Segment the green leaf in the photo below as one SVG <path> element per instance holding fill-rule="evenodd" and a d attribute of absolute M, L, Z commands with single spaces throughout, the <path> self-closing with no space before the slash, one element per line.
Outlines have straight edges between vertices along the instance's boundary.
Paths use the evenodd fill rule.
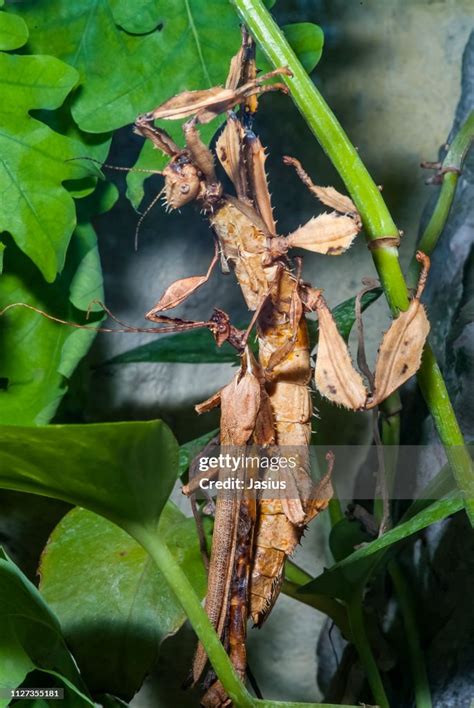
<path fill-rule="evenodd" d="M 47 4 L 28 0 L 17 9 L 30 27 L 29 48 L 35 53 L 50 53 L 76 68 L 80 74 L 81 90 L 73 100 L 72 114 L 81 129 L 90 132 L 107 132 L 133 122 L 138 114 L 151 109 L 169 97 L 185 89 L 203 88 L 224 82 L 231 55 L 239 46 L 238 18 L 227 0 L 196 4 L 187 0 L 177 3 L 172 0 L 150 1 L 140 0 L 132 5 L 126 0 L 77 0 L 67 3 L 62 0 L 50 0 Z M 216 25 L 220 30 L 216 39 Z"/>
<path fill-rule="evenodd" d="M 219 349 L 207 330 L 193 330 L 192 331 L 166 336 L 159 335 L 151 342 L 118 355 L 107 361 L 102 365 L 109 365 L 135 363 L 230 363 L 237 363 L 237 355 L 235 350 L 226 343 Z M 341 335 L 347 340 L 355 321 L 355 298 L 350 298 L 334 308 L 333 315 Z M 378 288 L 363 295 L 361 306 L 363 312 L 380 297 L 382 290 Z M 307 321 L 310 338 L 311 347 L 316 346 L 318 334 L 318 322 L 313 320 Z M 246 329 L 248 325 L 243 322 L 236 325 L 239 329 Z M 258 351 L 253 339 L 250 343 L 253 350 Z"/>
<path fill-rule="evenodd" d="M 0 689 L 17 688 L 34 668 L 55 677 L 55 683 L 65 687 L 65 706 L 94 706 L 93 702 L 88 698 L 86 689 L 61 633 L 59 622 L 47 605 L 35 587 L 8 558 L 0 548 Z M 10 705 L 10 700 L 0 698 L 0 707 Z"/>
<path fill-rule="evenodd" d="M 179 453 L 179 459 L 180 475 L 184 474 L 189 467 L 190 464 L 196 455 L 219 433 L 219 429 L 215 429 L 199 437 L 185 443 L 180 446 Z"/>
<path fill-rule="evenodd" d="M 10 310 L 0 318 L 0 332 L 2 343 L 0 350 L 0 377 L 6 381 L 6 390 L 0 390 L 0 420 L 4 423 L 27 425 L 46 423 L 53 417 L 61 399 L 67 389 L 67 381 L 80 360 L 87 352 L 95 335 L 94 331 L 77 329 L 51 321 L 40 314 L 18 307 Z M 3 307 L 16 302 L 23 302 L 64 320 L 85 324 L 87 306 L 93 297 L 103 298 L 102 281 L 96 238 L 91 226 L 80 225 L 76 231 L 71 242 L 64 272 L 52 285 L 46 285 L 40 274 L 28 258 L 11 242 L 5 252 L 5 268 L 0 280 L 0 301 Z M 95 315 L 87 324 L 94 326 Z"/>
<path fill-rule="evenodd" d="M 81 425 L 53 425 L 37 427 L 0 426 L 0 487 L 53 497 L 91 510 L 107 518 L 131 533 L 137 527 L 154 532 L 162 510 L 177 478 L 179 459 L 178 446 L 169 428 L 160 421 Z"/>
<path fill-rule="evenodd" d="M 443 519 L 463 509 L 463 501 L 457 496 L 451 495 L 450 497 L 435 502 L 408 520 L 400 524 L 384 534 L 379 538 L 365 545 L 352 553 L 306 585 L 297 592 L 326 594 L 348 601 L 354 592 L 354 588 L 364 584 L 376 565 L 386 560 L 387 552 L 394 544 Z"/>
<path fill-rule="evenodd" d="M 349 556 L 353 552 L 355 547 L 370 540 L 370 536 L 363 529 L 360 523 L 355 520 L 351 520 L 347 518 L 343 518 L 332 527 L 329 539 L 329 544 L 331 552 L 337 562 Z"/>
<path fill-rule="evenodd" d="M 53 282 L 56 276 L 63 268 L 68 244 L 76 222 L 74 201 L 63 185 L 64 180 L 77 180 L 98 172 L 92 163 L 67 162 L 72 158 L 84 155 L 84 147 L 79 143 L 53 132 L 50 128 L 29 115 L 33 109 L 54 109 L 61 105 L 78 80 L 77 71 L 55 58 L 46 56 L 21 56 L 0 54 L 0 87 L 2 94 L 0 113 L 1 130 L 0 135 L 0 192 L 2 196 L 0 212 L 0 230 L 10 232 L 21 250 L 29 256 L 38 267 L 48 282 Z"/>
<path fill-rule="evenodd" d="M 312 72 L 318 63 L 321 57 L 324 43 L 324 34 L 322 30 L 318 25 L 312 23 L 304 22 L 283 26 L 282 29 L 291 47 L 298 57 L 303 66 L 308 73 Z"/>
<path fill-rule="evenodd" d="M 2 11 L 0 14 L 0 50 L 7 51 L 16 49 L 23 46 L 28 41 L 28 29 L 24 20 L 20 17 Z"/>
<path fill-rule="evenodd" d="M 3 262 L 5 246 L 6 245 L 1 242 L 0 243 L 0 276 L 3 271 Z"/>
<path fill-rule="evenodd" d="M 194 330 L 167 336 L 155 335 L 155 339 L 148 344 L 142 345 L 110 359 L 104 365 L 136 363 L 163 362 L 168 363 L 235 363 L 238 358 L 237 352 L 227 342 L 220 348 L 218 348 L 209 332 L 205 330 Z"/>
<path fill-rule="evenodd" d="M 59 619 L 64 634 L 89 689 L 94 695 L 106 691 L 130 701 L 157 658 L 161 642 L 180 628 L 186 618 L 181 606 L 143 548 L 115 525 L 91 512 L 76 508 L 67 514 L 54 530 L 42 556 L 40 570 L 40 592 Z M 201 599 L 206 591 L 206 575 L 199 549 L 194 520 L 185 516 L 169 501 L 161 514 L 158 530 Z"/>
<path fill-rule="evenodd" d="M 189 0 L 138 0 L 132 4 L 127 0 L 78 0 L 68 3 L 58 0 L 49 0 L 48 4 L 27 0 L 13 11 L 20 12 L 30 27 L 29 46 L 32 52 L 53 54 L 78 70 L 82 87 L 72 100 L 72 116 L 82 130 L 97 133 L 108 132 L 133 122 L 137 115 L 153 108 L 180 91 L 205 88 L 225 83 L 230 60 L 239 47 L 238 17 L 228 0 L 215 0 L 211 3 L 194 3 Z M 314 25 L 304 23 L 286 28 L 290 40 L 306 65 L 315 61 L 321 41 L 320 30 Z M 135 166 L 141 169 L 161 169 L 167 160 L 147 144 Z M 142 201 L 144 174 L 131 173 L 128 179 L 130 199 L 136 207 Z M 203 139 L 208 142 L 218 127 L 218 121 L 202 128 Z M 182 143 L 181 126 L 169 122 L 167 126 L 178 144 Z"/>

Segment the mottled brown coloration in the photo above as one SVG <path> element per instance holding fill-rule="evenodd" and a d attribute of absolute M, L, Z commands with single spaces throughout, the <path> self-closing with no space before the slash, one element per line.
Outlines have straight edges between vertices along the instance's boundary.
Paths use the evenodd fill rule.
<path fill-rule="evenodd" d="M 424 254 L 418 251 L 417 260 L 423 264 L 415 297 L 411 302 L 409 308 L 398 316 L 384 336 L 381 344 L 376 363 L 374 390 L 370 399 L 366 407 L 371 408 L 378 405 L 415 374 L 420 365 L 422 353 L 430 328 L 429 322 L 424 308 L 421 304 L 420 300 L 427 278 L 430 263 L 429 258 Z"/>
<path fill-rule="evenodd" d="M 198 116 L 199 123 L 206 124 L 219 115 L 231 109 L 237 104 L 251 96 L 264 92 L 278 90 L 288 92 L 285 84 L 269 84 L 265 85 L 265 81 L 279 75 L 291 76 L 291 72 L 285 67 L 281 67 L 248 81 L 244 84 L 234 88 L 225 88 L 218 86 L 203 90 L 185 91 L 169 99 L 153 110 L 138 118 L 142 123 L 160 119 L 175 120 L 192 116 Z"/>
<path fill-rule="evenodd" d="M 340 215 L 333 213 L 325 213 L 313 218 L 293 232 L 286 238 L 288 248 L 300 248 L 325 255 L 340 255 L 350 247 L 361 228 L 352 217 Z"/>
<path fill-rule="evenodd" d="M 320 293 L 315 302 L 319 321 L 319 332 L 318 349 L 315 372 L 315 384 L 321 394 L 333 402 L 352 410 L 359 410 L 365 406 L 367 391 L 361 376 L 354 368 L 347 346 L 337 329 L 335 322 L 323 297 Z"/>

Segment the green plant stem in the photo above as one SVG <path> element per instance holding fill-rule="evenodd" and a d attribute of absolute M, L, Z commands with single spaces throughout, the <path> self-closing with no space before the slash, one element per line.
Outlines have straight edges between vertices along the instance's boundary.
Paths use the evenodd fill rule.
<path fill-rule="evenodd" d="M 360 213 L 369 243 L 381 237 L 398 237 L 398 231 L 378 189 L 338 121 L 303 68 L 287 41 L 261 0 L 230 0 L 274 67 L 286 66 L 292 71 L 293 77 L 282 77 L 289 88 L 293 99 L 313 133 L 339 173 Z M 466 509 L 472 525 L 474 525 L 474 471 L 441 374 L 428 343 L 417 375 L 420 388 L 434 421 L 458 485 L 464 496 Z M 400 310 L 407 310 L 409 303 L 409 293 L 400 267 L 397 247 L 385 247 L 372 250 L 372 256 L 389 305 L 394 315 Z"/>
<path fill-rule="evenodd" d="M 344 518 L 344 514 L 342 510 L 341 502 L 337 496 L 334 496 L 330 501 L 328 507 L 331 525 L 331 527 L 335 526 L 336 524 Z"/>
<path fill-rule="evenodd" d="M 350 628 L 346 609 L 343 604 L 334 599 L 324 595 L 316 593 L 312 594 L 301 594 L 298 592 L 301 587 L 313 580 L 312 576 L 288 559 L 285 565 L 285 579 L 282 586 L 282 590 L 286 595 L 315 609 L 325 614 L 337 625 L 344 637 L 350 641 Z"/>
<path fill-rule="evenodd" d="M 144 547 L 163 575 L 182 606 L 193 628 L 203 645 L 211 663 L 226 692 L 232 700 L 234 704 L 240 708 L 251 708 L 256 704 L 254 700 L 238 677 L 226 652 L 217 635 L 192 586 L 164 542 L 160 538 L 157 533 L 152 530 L 148 531 L 139 528 L 130 530 L 131 535 Z"/>
<path fill-rule="evenodd" d="M 367 676 L 368 681 L 375 700 L 380 708 L 390 708 L 381 677 L 367 636 L 363 613 L 362 591 L 356 592 L 347 604 L 347 608 L 353 641 Z"/>
<path fill-rule="evenodd" d="M 396 560 L 391 560 L 387 568 L 392 579 L 405 630 L 407 654 L 410 665 L 415 693 L 416 708 L 432 708 L 430 689 L 418 633 L 416 615 L 411 591 L 400 566 Z M 389 397 L 382 405 L 385 414 L 382 420 L 381 438 L 384 449 L 385 463 L 385 470 L 387 477 L 387 488 L 392 492 L 398 457 L 398 448 L 400 440 L 400 402 L 398 392 L 395 397 Z"/>
<path fill-rule="evenodd" d="M 453 140 L 441 166 L 441 171 L 446 170 L 442 176 L 442 182 L 435 208 L 418 244 L 418 249 L 430 256 L 436 246 L 447 221 L 453 201 L 459 177 L 459 173 L 462 169 L 464 161 L 474 139 L 474 110 L 468 116 Z M 410 287 L 415 287 L 420 270 L 420 265 L 414 257 L 410 264 L 407 279 Z"/>
<path fill-rule="evenodd" d="M 387 567 L 393 582 L 404 625 L 408 659 L 410 663 L 413 682 L 415 690 L 415 698 L 416 708 L 432 708 L 431 694 L 424 659 L 417 627 L 416 613 L 411 590 L 397 562 L 392 560 Z"/>

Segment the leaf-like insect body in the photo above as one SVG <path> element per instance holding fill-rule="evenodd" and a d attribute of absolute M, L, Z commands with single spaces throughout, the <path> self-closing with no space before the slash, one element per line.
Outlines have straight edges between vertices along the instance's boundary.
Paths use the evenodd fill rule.
<path fill-rule="evenodd" d="M 379 351 L 376 363 L 374 389 L 373 396 L 366 407 L 372 408 L 379 404 L 417 372 L 420 365 L 424 345 L 430 329 L 430 325 L 424 308 L 419 301 L 424 288 L 429 268 L 429 258 L 418 251 L 417 258 L 424 265 L 421 273 L 417 292 L 408 309 L 400 314 L 384 335 Z"/>
<path fill-rule="evenodd" d="M 355 205 L 349 197 L 340 193 L 334 187 L 321 187 L 314 184 L 309 176 L 302 166 L 299 160 L 293 157 L 285 156 L 283 162 L 294 167 L 299 177 L 311 192 L 324 204 L 343 214 L 351 215 L 360 228 L 362 224 L 360 216 Z"/>
<path fill-rule="evenodd" d="M 367 392 L 361 376 L 354 368 L 348 349 L 338 330 L 331 313 L 322 296 L 319 296 L 316 306 L 319 320 L 319 337 L 317 358 L 315 372 L 315 381 L 318 391 L 324 396 L 335 403 L 351 410 L 358 410 L 364 408 L 367 397 Z"/>
<path fill-rule="evenodd" d="M 273 216 L 273 212 L 265 168 L 266 155 L 259 138 L 252 134 L 246 138 L 247 155 L 246 154 L 251 185 L 255 205 L 267 228 L 273 236 L 276 232 L 276 226 Z"/>
<path fill-rule="evenodd" d="M 229 384 L 221 390 L 221 443 L 231 445 L 244 445 L 253 434 L 260 407 L 261 393 L 261 384 L 253 372 L 248 369 L 242 374 L 242 368 Z"/>
<path fill-rule="evenodd" d="M 146 314 L 150 315 L 172 309 L 184 302 L 187 298 L 207 281 L 207 277 L 205 275 L 201 276 L 193 276 L 177 280 L 167 288 L 157 304 Z"/>
<path fill-rule="evenodd" d="M 176 95 L 164 102 L 154 110 L 148 114 L 151 119 L 170 119 L 170 120 L 188 117 L 209 106 L 217 104 L 229 99 L 234 92 L 230 89 L 224 89 L 218 86 L 203 90 L 185 91 Z"/>
<path fill-rule="evenodd" d="M 202 414 L 210 411 L 215 408 L 219 406 L 221 402 L 221 389 L 207 399 L 201 403 L 195 405 L 195 409 L 198 414 Z"/>
<path fill-rule="evenodd" d="M 172 309 L 183 303 L 186 299 L 200 287 L 207 282 L 218 259 L 218 246 L 216 242 L 214 256 L 205 275 L 197 276 L 192 276 L 178 280 L 173 283 L 167 288 L 157 304 L 144 316 L 148 319 L 150 319 L 157 313 Z"/>
<path fill-rule="evenodd" d="M 218 115 L 230 109 L 247 97 L 269 90 L 277 90 L 288 91 L 283 84 L 273 84 L 269 87 L 263 85 L 266 80 L 278 75 L 292 75 L 286 67 L 281 67 L 250 81 L 235 89 L 218 86 L 203 90 L 185 91 L 169 99 L 152 111 L 139 118 L 147 120 L 165 119 L 174 120 L 184 118 L 195 115 L 199 115 L 199 123 L 204 124 L 209 122 Z"/>
<path fill-rule="evenodd" d="M 359 232 L 360 228 L 354 219 L 348 216 L 343 216 L 333 213 L 325 213 L 311 219 L 305 224 L 287 236 L 288 246 L 301 248 L 326 255 L 339 255 L 348 249 Z"/>
<path fill-rule="evenodd" d="M 323 204 L 343 214 L 357 215 L 357 221 L 359 218 L 358 212 L 355 205 L 349 197 L 340 193 L 334 187 L 321 187 L 313 184 L 312 190 L 313 192 Z"/>
<path fill-rule="evenodd" d="M 243 156 L 241 147 L 243 142 L 244 132 L 243 126 L 235 116 L 231 115 L 228 119 L 216 143 L 216 154 L 227 175 L 232 182 L 236 190 L 237 196 L 241 199 L 246 198 L 247 193 L 246 174 L 243 168 Z"/>

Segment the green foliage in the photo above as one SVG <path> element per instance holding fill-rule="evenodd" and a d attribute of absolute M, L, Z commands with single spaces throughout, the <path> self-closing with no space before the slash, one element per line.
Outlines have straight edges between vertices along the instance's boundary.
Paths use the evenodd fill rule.
<path fill-rule="evenodd" d="M 0 453 L 0 487 L 54 497 L 91 510 L 103 516 L 130 532 L 137 528 L 154 530 L 177 477 L 179 456 L 178 446 L 168 427 L 160 421 L 149 422 L 31 427 L 1 426 L 0 431 L 2 442 Z"/>
<path fill-rule="evenodd" d="M 34 585 L 24 576 L 16 565 L 0 550 L 0 688 L 7 689 L 18 688 L 31 671 L 37 670 L 55 678 L 54 685 L 65 687 L 65 696 L 64 705 L 70 708 L 81 706 L 94 706 L 93 701 L 88 697 L 88 693 L 62 635 L 59 621 L 47 605 Z M 10 700 L 0 697 L 0 707 L 10 705 Z"/>
<path fill-rule="evenodd" d="M 0 14 L 0 51 L 6 51 L 13 50 L 21 47 L 28 41 L 28 29 L 26 23 L 21 17 L 12 15 L 2 11 Z"/>
<path fill-rule="evenodd" d="M 67 514 L 55 529 L 42 555 L 40 570 L 40 591 L 61 622 L 61 627 L 89 689 L 95 695 L 107 691 L 128 700 L 132 697 L 157 658 L 161 642 L 180 628 L 186 618 L 184 611 L 164 579 L 142 547 L 123 531 L 105 519 L 85 510 L 76 508 Z M 199 549 L 194 520 L 186 517 L 169 501 L 161 514 L 158 531 L 191 582 L 199 597 L 205 596 L 206 575 Z"/>
<path fill-rule="evenodd" d="M 53 282 L 57 274 L 63 270 L 68 243 L 76 222 L 73 199 L 63 185 L 65 181 L 83 178 L 95 170 L 90 163 L 70 162 L 66 160 L 83 155 L 84 149 L 80 144 L 56 133 L 43 123 L 30 116 L 32 109 L 54 109 L 60 106 L 78 81 L 77 71 L 55 58 L 44 56 L 17 56 L 0 54 L 0 86 L 2 92 L 0 150 L 2 161 L 0 172 L 0 191 L 2 198 L 0 212 L 0 230 L 9 231 L 22 251 L 32 259 L 48 282 Z"/>
<path fill-rule="evenodd" d="M 4 378 L 6 390 L 0 391 L 0 419 L 5 423 L 21 425 L 46 423 L 52 418 L 62 397 L 67 389 L 67 381 L 77 364 L 86 353 L 95 335 L 93 331 L 75 329 L 52 321 L 39 314 L 23 308 L 16 308 L 7 312 L 0 320 L 0 330 L 2 341 L 0 352 L 0 375 Z M 2 304 L 17 302 L 27 303 L 57 317 L 79 323 L 85 323 L 87 306 L 95 296 L 103 300 L 102 278 L 95 234 L 90 224 L 83 224 L 76 229 L 69 248 L 65 268 L 61 276 L 52 285 L 47 285 L 31 261 L 11 242 L 5 252 L 5 271 L 0 278 L 0 300 Z M 91 325 L 97 318 L 96 314 L 91 320 Z"/>
<path fill-rule="evenodd" d="M 430 525 L 442 520 L 461 510 L 464 504 L 457 494 L 435 502 L 408 520 L 398 525 L 375 540 L 352 552 L 299 590 L 302 593 L 319 593 L 349 601 L 357 588 L 363 587 L 375 566 L 387 560 L 386 554 L 394 544 L 411 536 Z M 352 547 L 360 541 L 360 532 L 355 523 Z M 347 523 L 343 520 L 340 524 Z"/>

